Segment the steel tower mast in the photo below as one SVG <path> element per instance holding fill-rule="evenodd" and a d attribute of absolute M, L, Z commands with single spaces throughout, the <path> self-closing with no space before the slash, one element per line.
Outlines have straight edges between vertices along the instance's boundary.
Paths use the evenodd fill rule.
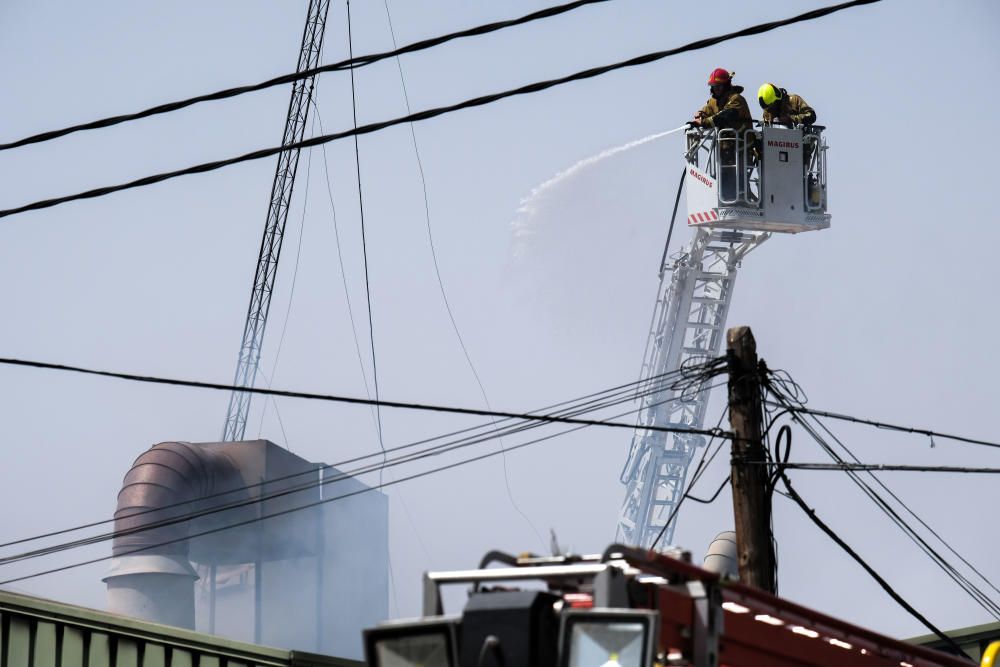
<path fill-rule="evenodd" d="M 261 351 L 293 189 L 300 153 L 299 149 L 285 150 L 279 154 L 268 206 L 267 216 L 233 384 L 239 387 L 254 387 L 259 364 Z M 330 0 L 310 0 L 296 72 L 318 67 Z M 306 129 L 309 107 L 312 100 L 315 76 L 293 82 L 282 143 L 285 146 L 302 140 Z M 227 441 L 243 440 L 245 432 L 251 394 L 235 390 L 231 395 L 222 440 Z"/>

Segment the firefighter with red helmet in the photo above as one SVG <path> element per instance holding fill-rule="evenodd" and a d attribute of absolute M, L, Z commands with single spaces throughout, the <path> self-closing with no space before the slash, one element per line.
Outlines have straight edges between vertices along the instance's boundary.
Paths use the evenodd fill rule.
<path fill-rule="evenodd" d="M 748 201 L 750 195 L 747 183 L 748 161 L 744 152 L 748 141 L 751 152 L 755 150 L 755 140 L 752 132 L 753 120 L 748 103 L 742 95 L 744 87 L 731 84 L 734 73 L 722 68 L 717 68 L 711 72 L 708 82 L 712 95 L 703 108 L 695 114 L 691 124 L 698 127 L 727 131 L 727 137 L 719 136 L 719 154 L 720 168 L 719 181 L 721 202 L 725 204 L 737 204 L 740 200 Z"/>
<path fill-rule="evenodd" d="M 711 127 L 721 129 L 735 129 L 739 135 L 751 127 L 753 121 L 748 103 L 742 95 L 744 87 L 731 84 L 734 73 L 722 68 L 718 68 L 712 71 L 708 81 L 710 88 L 711 96 L 704 106 L 695 114 L 692 124 L 703 127 Z"/>

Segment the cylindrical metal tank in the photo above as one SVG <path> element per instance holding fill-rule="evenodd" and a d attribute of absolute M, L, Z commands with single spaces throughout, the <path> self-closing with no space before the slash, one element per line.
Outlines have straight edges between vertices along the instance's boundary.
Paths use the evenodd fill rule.
<path fill-rule="evenodd" d="M 193 582 L 199 578 L 190 562 L 184 557 L 165 555 L 152 555 L 134 554 L 113 559 L 111 570 L 103 579 L 107 586 L 108 609 L 112 612 L 183 628 L 193 629 L 195 625 L 195 612 Z"/>
<path fill-rule="evenodd" d="M 739 579 L 737 542 L 735 531 L 725 531 L 718 534 L 710 545 L 703 562 L 704 569 L 714 572 L 725 578 L 734 579 Z"/>

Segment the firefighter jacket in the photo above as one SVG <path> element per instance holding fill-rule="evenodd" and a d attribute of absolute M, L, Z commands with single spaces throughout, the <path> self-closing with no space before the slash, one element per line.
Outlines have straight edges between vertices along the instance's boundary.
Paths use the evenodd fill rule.
<path fill-rule="evenodd" d="M 801 96 L 793 94 L 788 94 L 785 89 L 781 89 L 782 98 L 777 104 L 777 108 L 773 113 L 765 108 L 762 119 L 765 123 L 776 122 L 779 118 L 788 116 L 792 124 L 810 125 L 815 124 L 817 117 L 816 113 Z"/>
<path fill-rule="evenodd" d="M 745 88 L 741 86 L 730 86 L 718 99 L 714 96 L 710 98 L 700 112 L 703 126 L 722 129 L 727 128 L 735 129 L 741 136 L 743 131 L 752 127 L 752 116 L 747 102 L 741 94 Z"/>

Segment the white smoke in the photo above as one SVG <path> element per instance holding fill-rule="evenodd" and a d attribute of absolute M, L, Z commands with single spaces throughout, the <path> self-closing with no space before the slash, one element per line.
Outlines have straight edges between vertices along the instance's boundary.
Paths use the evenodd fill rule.
<path fill-rule="evenodd" d="M 516 212 L 517 216 L 511 223 L 514 239 L 514 259 L 522 259 L 528 239 L 536 233 L 535 220 L 540 206 L 555 188 L 587 169 L 611 157 L 625 152 L 637 147 L 673 134 L 685 129 L 687 124 L 677 128 L 652 134 L 600 152 L 579 161 L 533 188 L 529 194 L 521 200 L 520 205 Z"/>

